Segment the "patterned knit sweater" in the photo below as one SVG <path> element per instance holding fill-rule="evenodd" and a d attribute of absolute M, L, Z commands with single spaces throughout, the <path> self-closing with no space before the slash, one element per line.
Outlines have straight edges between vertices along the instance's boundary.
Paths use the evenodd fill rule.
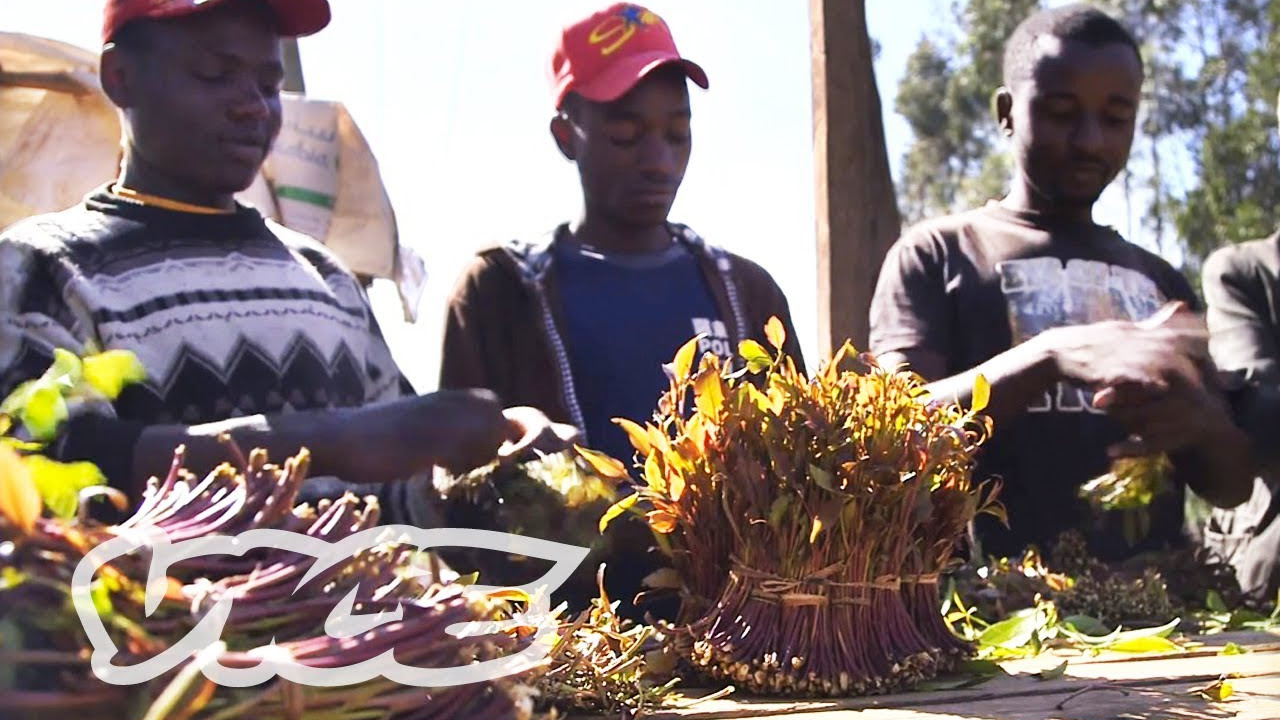
<path fill-rule="evenodd" d="M 394 362 L 358 281 L 318 242 L 268 221 L 245 205 L 226 215 L 191 214 L 143 205 L 103 190 L 91 194 L 81 206 L 23 221 L 0 234 L 0 394 L 44 372 L 58 346 L 81 354 L 92 348 L 129 350 L 138 356 L 148 373 L 146 382 L 127 388 L 112 407 L 101 407 L 69 424 L 58 455 L 96 462 L 116 485 L 131 471 L 133 446 L 145 425 L 177 423 L 191 425 L 241 416 L 354 406 L 393 399 L 411 391 Z"/>

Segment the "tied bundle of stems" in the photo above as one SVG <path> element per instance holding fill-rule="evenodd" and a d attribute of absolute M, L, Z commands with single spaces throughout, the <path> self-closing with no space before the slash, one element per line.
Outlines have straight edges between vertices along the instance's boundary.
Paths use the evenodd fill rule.
<path fill-rule="evenodd" d="M 694 368 L 698 337 L 682 347 L 667 370 L 671 382 L 652 421 L 643 426 L 619 418 L 641 460 L 641 478 L 633 494 L 614 504 L 600 525 L 625 512 L 642 513 L 680 578 L 682 601 L 678 627 L 690 662 L 708 675 L 757 693 L 826 696 L 886 692 L 938 674 L 971 650 L 948 630 L 939 614 L 938 574 L 946 568 L 978 512 L 1002 512 L 995 502 L 996 484 L 971 482 L 975 451 L 990 433 L 990 420 L 978 414 L 985 406 L 990 387 L 979 377 L 971 410 L 929 398 L 918 375 L 880 367 L 869 354 L 858 355 L 848 343 L 810 380 L 781 352 L 786 332 L 775 317 L 764 332 L 774 352 L 749 339 L 738 348 L 745 367 L 735 372 L 710 353 Z M 862 371 L 840 370 L 846 360 L 855 361 Z"/>
<path fill-rule="evenodd" d="M 250 689 L 218 687 L 197 666 L 214 661 L 232 669 L 258 666 L 264 651 L 312 668 L 352 667 L 390 650 L 403 665 L 426 668 L 457 667 L 518 652 L 529 640 L 522 628 L 457 638 L 445 630 L 453 625 L 501 620 L 527 598 L 512 590 L 483 594 L 469 590 L 439 561 L 389 533 L 382 544 L 357 552 L 299 586 L 316 558 L 276 548 L 259 548 L 240 555 L 213 555 L 185 560 L 170 566 L 167 590 L 155 613 L 146 613 L 147 553 L 131 553 L 101 567 L 93 584 L 94 607 L 123 656 L 116 663 L 131 665 L 159 655 L 189 633 L 221 597 L 232 597 L 232 608 L 218 643 L 148 686 L 117 692 L 88 673 L 89 643 L 71 602 L 71 575 L 86 553 L 126 529 L 163 529 L 172 542 L 262 528 L 291 530 L 332 544 L 378 524 L 377 500 L 349 495 L 313 506 L 295 504 L 310 458 L 305 448 L 278 467 L 259 449 L 245 456 L 227 439 L 235 463 L 225 463 L 200 480 L 183 469 L 183 449 L 176 451 L 168 476 L 151 481 L 138 511 L 119 526 L 108 527 L 87 519 L 36 518 L 30 532 L 11 534 L 12 526 L 0 524 L 0 690 L 13 683 L 9 708 L 20 718 L 73 712 L 86 693 L 123 718 L 128 706 L 145 708 L 136 717 L 207 720 L 245 717 L 291 719 L 319 716 L 333 720 L 382 719 L 527 718 L 532 714 L 531 690 L 516 677 L 441 689 L 405 687 L 381 678 L 346 687 L 300 687 L 282 678 Z M 352 612 L 364 615 L 403 612 L 401 619 L 376 626 L 355 638 L 329 636 L 324 626 L 337 603 L 354 590 Z"/>

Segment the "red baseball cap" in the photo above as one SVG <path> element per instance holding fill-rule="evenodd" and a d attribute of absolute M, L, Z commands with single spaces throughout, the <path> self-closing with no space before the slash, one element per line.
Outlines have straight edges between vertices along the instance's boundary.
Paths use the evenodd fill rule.
<path fill-rule="evenodd" d="M 649 73 L 662 66 L 673 64 L 681 66 L 688 78 L 704 89 L 710 87 L 705 71 L 695 63 L 680 56 L 667 24 L 658 15 L 638 5 L 627 3 L 617 3 L 565 28 L 552 59 L 551 72 L 556 108 L 560 107 L 566 95 L 572 91 L 595 102 L 610 102 L 624 95 Z"/>
<path fill-rule="evenodd" d="M 102 37 L 104 44 L 110 41 L 117 31 L 131 21 L 144 18 L 157 19 L 174 18 L 209 10 L 222 4 L 227 0 L 107 0 L 104 10 Z M 331 12 L 328 0 L 263 0 L 276 17 L 278 34 L 287 37 L 296 37 L 315 33 L 327 26 L 331 18 Z"/>

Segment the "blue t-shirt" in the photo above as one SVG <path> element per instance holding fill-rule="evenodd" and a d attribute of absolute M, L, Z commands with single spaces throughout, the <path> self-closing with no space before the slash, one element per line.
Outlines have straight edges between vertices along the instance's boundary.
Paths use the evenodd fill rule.
<path fill-rule="evenodd" d="M 636 255 L 604 254 L 569 240 L 556 243 L 557 272 L 571 368 L 589 445 L 629 464 L 634 452 L 624 431 L 611 421 L 617 416 L 643 424 L 652 416 L 669 382 L 661 366 L 670 362 L 679 348 L 697 334 L 706 334 L 699 350 L 714 352 L 724 357 L 732 356 L 728 332 L 697 259 L 679 243 L 659 253 Z"/>

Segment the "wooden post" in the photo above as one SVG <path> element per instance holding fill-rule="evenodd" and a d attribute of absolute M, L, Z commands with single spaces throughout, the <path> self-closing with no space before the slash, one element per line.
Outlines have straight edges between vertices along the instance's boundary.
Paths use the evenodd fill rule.
<path fill-rule="evenodd" d="M 879 97 L 874 73 L 872 48 L 866 22 L 865 0 L 810 0 L 813 86 L 814 144 L 817 190 L 817 237 L 819 348 L 825 358 L 848 338 L 861 350 L 867 349 L 869 305 L 884 255 L 900 232 L 900 221 L 889 164 Z"/>

